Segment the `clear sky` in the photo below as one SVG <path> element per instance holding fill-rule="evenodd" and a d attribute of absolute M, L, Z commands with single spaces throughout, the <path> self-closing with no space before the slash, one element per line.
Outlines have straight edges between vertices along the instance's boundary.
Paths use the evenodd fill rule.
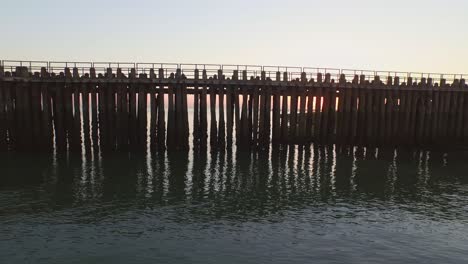
<path fill-rule="evenodd" d="M 90 61 L 166 62 L 279 65 L 412 71 L 459 73 L 468 73 L 468 0 L 395 0 L 391 1 L 375 0 L 317 0 L 215 1 L 211 0 L 179 1 L 136 0 L 132 1 L 111 0 L 94 0 L 64 1 L 45 0 L 22 1 L 0 0 L 0 14 L 3 22 L 0 44 L 0 59 Z"/>

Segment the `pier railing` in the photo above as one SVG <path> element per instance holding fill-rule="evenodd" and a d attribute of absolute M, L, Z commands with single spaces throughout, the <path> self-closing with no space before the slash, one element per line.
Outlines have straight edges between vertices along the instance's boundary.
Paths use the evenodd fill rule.
<path fill-rule="evenodd" d="M 373 80 L 377 75 L 382 79 L 389 77 L 398 77 L 401 82 L 406 82 L 410 77 L 413 81 L 417 82 L 423 79 L 432 79 L 434 83 L 439 83 L 443 79 L 449 83 L 455 80 L 467 79 L 468 74 L 412 72 L 394 71 L 330 68 L 316 67 L 275 66 L 257 65 L 242 65 L 208 64 L 174 63 L 146 63 L 124 62 L 76 62 L 54 61 L 32 61 L 10 60 L 0 60 L 0 65 L 5 71 L 14 72 L 17 67 L 27 67 L 30 72 L 40 72 L 43 67 L 50 73 L 54 73 L 58 74 L 66 68 L 76 68 L 81 75 L 89 72 L 91 68 L 95 69 L 97 74 L 106 72 L 108 68 L 116 69 L 119 68 L 125 74 L 129 74 L 133 68 L 137 74 L 144 73 L 148 74 L 152 69 L 156 72 L 162 68 L 166 78 L 178 69 L 189 79 L 194 78 L 194 73 L 197 68 L 199 71 L 206 70 L 208 76 L 212 76 L 218 73 L 218 70 L 222 70 L 227 79 L 234 75 L 234 71 L 246 71 L 248 77 L 257 78 L 263 71 L 267 78 L 275 79 L 277 72 L 281 72 L 281 78 L 283 79 L 283 73 L 287 73 L 287 81 L 299 78 L 305 72 L 307 79 L 316 78 L 318 73 L 324 74 L 330 74 L 332 79 L 338 79 L 343 75 L 347 80 L 352 79 L 357 75 L 364 76 L 365 80 Z"/>

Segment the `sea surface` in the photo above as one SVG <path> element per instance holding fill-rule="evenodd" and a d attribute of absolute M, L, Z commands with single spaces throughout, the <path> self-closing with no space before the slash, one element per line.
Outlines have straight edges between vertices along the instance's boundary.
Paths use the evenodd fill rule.
<path fill-rule="evenodd" d="M 230 150 L 224 151 L 192 150 L 185 152 L 145 153 L 98 153 L 66 154 L 0 153 L 0 263 L 246 263 L 468 263 L 468 153 L 383 149 L 345 148 L 312 145 L 307 147 L 292 146 L 255 152 Z"/>

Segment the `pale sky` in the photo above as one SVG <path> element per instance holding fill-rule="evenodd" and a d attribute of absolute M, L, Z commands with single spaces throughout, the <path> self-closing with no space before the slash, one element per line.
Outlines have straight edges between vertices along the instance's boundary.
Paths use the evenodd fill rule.
<path fill-rule="evenodd" d="M 468 73 L 468 0 L 396 0 L 392 1 L 374 0 L 314 0 L 220 1 L 204 0 L 188 1 L 104 0 L 56 1 L 52 0 L 30 1 L 0 0 L 0 15 L 3 21 L 0 45 L 0 59 L 67 61 L 96 61 L 158 62 L 237 64 L 278 65 L 431 72 Z"/>

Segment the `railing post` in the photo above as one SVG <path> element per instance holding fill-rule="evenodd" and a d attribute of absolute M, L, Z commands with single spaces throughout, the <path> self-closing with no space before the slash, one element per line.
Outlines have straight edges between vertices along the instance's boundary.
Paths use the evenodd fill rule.
<path fill-rule="evenodd" d="M 276 74 L 276 81 L 279 81 L 277 82 L 281 81 L 281 75 L 280 71 L 277 71 Z"/>

